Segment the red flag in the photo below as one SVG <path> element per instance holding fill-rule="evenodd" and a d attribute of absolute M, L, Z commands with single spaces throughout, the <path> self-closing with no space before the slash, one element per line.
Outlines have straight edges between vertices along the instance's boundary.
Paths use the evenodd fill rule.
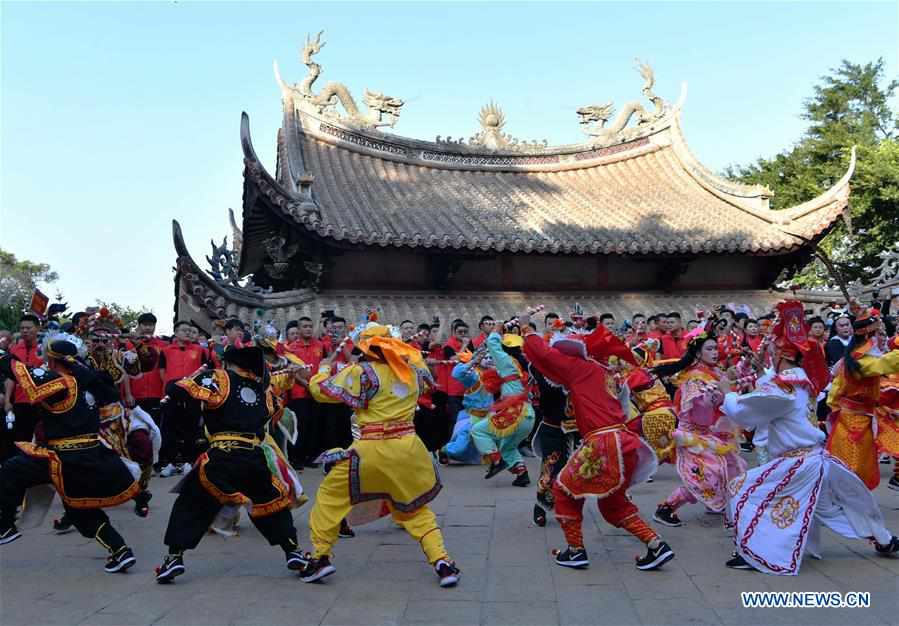
<path fill-rule="evenodd" d="M 31 299 L 30 310 L 34 313 L 42 317 L 46 314 L 47 308 L 49 304 L 49 298 L 39 290 L 35 289 Z"/>

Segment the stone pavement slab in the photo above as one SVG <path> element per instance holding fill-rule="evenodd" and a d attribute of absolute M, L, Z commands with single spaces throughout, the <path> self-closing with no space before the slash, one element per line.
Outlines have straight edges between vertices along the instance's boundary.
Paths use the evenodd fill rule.
<path fill-rule="evenodd" d="M 643 549 L 632 537 L 604 523 L 593 502 L 585 503 L 584 534 L 592 566 L 583 572 L 559 568 L 551 562 L 550 549 L 563 543 L 562 532 L 553 518 L 544 529 L 532 524 L 534 488 L 514 488 L 507 473 L 485 482 L 482 467 L 451 467 L 440 470 L 446 486 L 433 507 L 443 528 L 447 547 L 464 572 L 458 588 L 442 590 L 415 542 L 386 519 L 358 529 L 356 538 L 339 541 L 334 554 L 338 572 L 321 584 L 305 585 L 286 569 L 280 549 L 270 547 L 245 518 L 238 538 L 225 539 L 212 534 L 186 556 L 187 573 L 170 586 L 155 585 L 152 572 L 166 550 L 161 541 L 174 495 L 168 492 L 178 478 L 154 478 L 150 518 L 138 519 L 129 505 L 110 510 L 110 516 L 134 550 L 139 563 L 125 575 L 106 575 L 102 570 L 105 556 L 94 542 L 74 534 L 56 536 L 49 526 L 28 531 L 18 542 L 0 547 L 0 625 L 5 626 L 78 625 L 100 626 L 287 625 L 491 625 L 540 626 L 728 624 L 733 626 L 796 624 L 861 626 L 899 623 L 899 559 L 880 559 L 865 542 L 846 540 L 826 531 L 822 534 L 822 561 L 806 559 L 798 577 L 778 577 L 724 568 L 733 546 L 719 516 L 707 515 L 700 505 L 686 506 L 680 514 L 686 525 L 675 529 L 658 527 L 678 556 L 658 572 L 638 572 L 632 561 Z M 871 591 L 872 607 L 865 609 L 742 609 L 741 591 Z M 648 521 L 655 506 L 678 484 L 671 466 L 664 466 L 653 483 L 636 486 L 630 493 Z M 875 492 L 889 527 L 899 531 L 899 495 L 883 485 Z M 302 545 L 308 547 L 308 505 L 293 512 Z M 311 496 L 323 476 L 319 470 L 308 470 L 301 477 Z M 539 463 L 529 458 L 533 478 Z M 62 513 L 57 500 L 51 518 Z"/>

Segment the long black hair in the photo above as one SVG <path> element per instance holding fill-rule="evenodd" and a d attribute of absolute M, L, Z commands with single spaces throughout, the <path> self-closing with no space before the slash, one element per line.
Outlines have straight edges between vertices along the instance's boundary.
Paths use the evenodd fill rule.
<path fill-rule="evenodd" d="M 694 364 L 698 359 L 702 348 L 706 341 L 717 341 L 716 335 L 709 333 L 703 333 L 691 340 L 688 344 L 685 354 L 677 361 L 673 363 L 663 364 L 655 367 L 651 370 L 654 375 L 660 378 L 668 378 L 680 372 Z"/>

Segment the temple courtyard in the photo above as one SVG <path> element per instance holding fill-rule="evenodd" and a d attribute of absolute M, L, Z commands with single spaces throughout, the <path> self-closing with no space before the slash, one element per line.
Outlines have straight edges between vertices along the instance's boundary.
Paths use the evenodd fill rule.
<path fill-rule="evenodd" d="M 152 572 L 165 552 L 162 539 L 174 495 L 168 492 L 178 478 L 154 478 L 150 518 L 135 517 L 130 505 L 111 510 L 111 517 L 133 548 L 139 562 L 126 575 L 107 575 L 102 570 L 106 551 L 75 533 L 57 537 L 51 530 L 51 518 L 62 513 L 57 499 L 43 527 L 27 531 L 21 540 L 0 549 L 0 621 L 4 626 L 56 624 L 115 625 L 361 625 L 394 624 L 463 625 L 814 624 L 895 625 L 899 611 L 899 559 L 879 558 L 865 542 L 844 540 L 826 530 L 822 532 L 822 562 L 807 558 L 798 577 L 778 577 L 724 568 L 731 543 L 719 516 L 707 515 L 699 504 L 682 509 L 683 528 L 669 529 L 657 525 L 678 555 L 659 572 L 638 572 L 632 562 L 643 546 L 602 521 L 594 505 L 589 505 L 584 534 L 592 564 L 585 572 L 563 569 L 550 562 L 550 550 L 562 542 L 562 534 L 554 519 L 541 529 L 531 521 L 535 489 L 513 488 L 509 474 L 485 482 L 482 467 L 442 467 L 445 488 L 434 504 L 450 551 L 464 573 L 458 588 L 442 590 L 414 541 L 386 519 L 357 529 L 356 538 L 341 540 L 335 551 L 336 574 L 319 584 L 304 584 L 286 570 L 280 549 L 269 547 L 244 516 L 239 537 L 227 539 L 212 534 L 185 557 L 187 573 L 168 586 L 155 584 Z M 740 604 L 741 591 L 870 591 L 871 607 L 863 609 L 743 609 Z M 647 518 L 677 483 L 672 466 L 663 467 L 653 483 L 638 486 L 630 492 Z M 890 529 L 899 530 L 899 494 L 885 487 L 891 467 L 882 464 L 883 482 L 876 492 Z M 308 504 L 294 513 L 302 545 L 308 549 Z M 311 496 L 323 476 L 316 468 L 301 475 Z M 537 459 L 528 459 L 532 478 L 538 474 Z"/>

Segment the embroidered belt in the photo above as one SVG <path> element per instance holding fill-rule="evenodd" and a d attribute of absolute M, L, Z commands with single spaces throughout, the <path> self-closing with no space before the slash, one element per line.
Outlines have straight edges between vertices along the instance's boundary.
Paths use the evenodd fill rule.
<path fill-rule="evenodd" d="M 673 406 L 670 400 L 665 398 L 661 398 L 652 402 L 645 407 L 640 411 L 643 413 L 647 413 L 658 410 L 662 409 L 669 410 L 673 410 Z"/>
<path fill-rule="evenodd" d="M 107 418 L 120 415 L 122 412 L 122 407 L 117 403 L 113 403 L 106 405 L 102 406 L 99 410 L 99 414 L 101 418 Z"/>
<path fill-rule="evenodd" d="M 821 446 L 808 446 L 804 447 L 798 448 L 784 452 L 780 457 L 788 458 L 803 457 L 812 452 L 818 449 Z"/>
<path fill-rule="evenodd" d="M 875 402 L 861 402 L 847 398 L 840 398 L 837 403 L 840 409 L 856 413 L 862 413 L 870 416 L 874 414 L 874 408 Z"/>
<path fill-rule="evenodd" d="M 378 423 L 363 425 L 361 428 L 361 440 L 379 440 L 394 439 L 415 433 L 415 428 L 413 423 L 405 421 L 394 425 L 387 423 Z"/>
<path fill-rule="evenodd" d="M 615 424 L 613 425 L 599 428 L 589 432 L 583 437 L 586 438 L 598 434 L 609 432 L 613 432 L 622 430 L 626 430 L 626 425 L 622 424 Z"/>
<path fill-rule="evenodd" d="M 490 411 L 487 409 L 466 409 L 466 410 L 470 416 L 479 417 L 486 417 Z"/>
<path fill-rule="evenodd" d="M 219 449 L 228 452 L 234 449 L 241 449 L 252 450 L 260 444 L 259 438 L 252 433 L 224 432 L 220 432 L 211 435 L 209 439 L 210 447 Z"/>
<path fill-rule="evenodd" d="M 99 437 L 96 433 L 89 435 L 82 435 L 70 437 L 47 440 L 46 448 L 53 450 L 74 450 L 91 448 L 99 445 Z"/>

